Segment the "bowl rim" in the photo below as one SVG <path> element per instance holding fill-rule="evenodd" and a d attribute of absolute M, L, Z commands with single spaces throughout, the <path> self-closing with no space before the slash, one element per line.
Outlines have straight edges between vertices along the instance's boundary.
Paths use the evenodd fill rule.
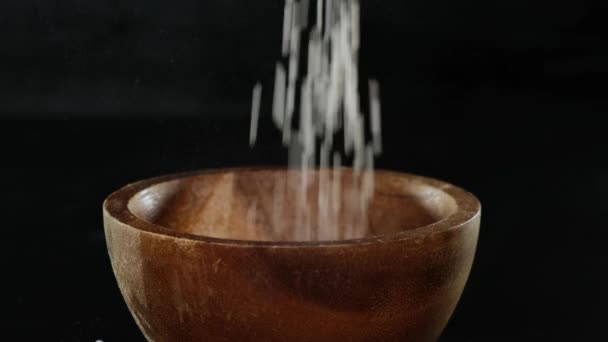
<path fill-rule="evenodd" d="M 376 175 L 385 175 L 410 179 L 420 184 L 432 187 L 445 193 L 452 197 L 456 203 L 456 208 L 455 212 L 433 223 L 426 225 L 390 234 L 364 237 L 355 239 L 302 241 L 273 241 L 228 239 L 212 237 L 181 232 L 145 220 L 132 213 L 128 206 L 131 199 L 140 192 L 152 186 L 178 179 L 202 175 L 218 173 L 272 170 L 289 170 L 285 167 L 236 167 L 232 168 L 224 168 L 208 169 L 163 175 L 138 181 L 127 185 L 110 194 L 103 203 L 104 218 L 107 216 L 128 227 L 148 233 L 160 235 L 171 238 L 188 240 L 193 242 L 248 247 L 274 247 L 279 248 L 339 246 L 372 244 L 413 239 L 418 239 L 441 232 L 457 230 L 472 221 L 479 218 L 481 214 L 481 202 L 471 193 L 450 183 L 436 179 L 410 173 L 378 169 L 374 171 Z M 105 221 L 105 229 L 109 226 Z"/>

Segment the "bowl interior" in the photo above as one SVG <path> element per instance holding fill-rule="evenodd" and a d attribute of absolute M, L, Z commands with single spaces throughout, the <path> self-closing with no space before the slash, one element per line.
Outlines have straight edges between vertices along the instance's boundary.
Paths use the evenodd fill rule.
<path fill-rule="evenodd" d="M 454 198 L 436 186 L 419 178 L 403 174 L 383 173 L 376 172 L 373 176 L 374 188 L 373 195 L 368 204 L 362 204 L 359 190 L 362 178 L 348 169 L 341 169 L 339 173 L 328 171 L 309 171 L 304 174 L 300 171 L 259 169 L 261 170 L 233 170 L 198 174 L 158 183 L 144 189 L 131 198 L 127 207 L 133 214 L 148 222 L 184 233 L 224 239 L 266 241 L 316 241 L 360 238 L 391 234 L 428 225 L 441 220 L 456 212 L 457 206 Z M 333 220 L 327 220 L 327 211 L 334 211 Z M 308 214 L 303 217 L 301 208 L 304 203 Z M 319 192 L 319 188 L 328 190 Z M 304 223 L 308 229 L 302 229 Z"/>

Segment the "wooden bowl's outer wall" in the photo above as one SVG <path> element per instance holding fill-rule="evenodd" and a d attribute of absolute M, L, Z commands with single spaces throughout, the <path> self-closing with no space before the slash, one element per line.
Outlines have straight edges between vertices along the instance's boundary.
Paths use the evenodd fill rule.
<path fill-rule="evenodd" d="M 118 285 L 137 323 L 149 341 L 163 342 L 190 341 L 434 341 L 438 338 L 457 304 L 470 272 L 477 244 L 480 220 L 480 205 L 474 197 L 460 189 L 439 181 L 419 178 L 441 187 L 459 201 L 458 213 L 433 225 L 405 232 L 392 237 L 365 239 L 354 242 L 306 244 L 239 243 L 210 239 L 185 237 L 165 231 L 139 219 L 125 210 L 127 200 L 138 191 L 163 178 L 130 185 L 110 196 L 104 205 L 104 221 L 108 248 Z"/>

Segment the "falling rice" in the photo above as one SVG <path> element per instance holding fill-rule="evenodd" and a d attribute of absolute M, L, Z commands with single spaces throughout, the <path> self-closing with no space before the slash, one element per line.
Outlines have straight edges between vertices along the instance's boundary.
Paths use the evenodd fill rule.
<path fill-rule="evenodd" d="M 254 146 L 257 139 L 257 134 L 259 117 L 261 101 L 262 91 L 262 85 L 259 83 L 257 83 L 253 90 L 253 96 L 251 117 L 250 134 L 250 146 Z"/>
<path fill-rule="evenodd" d="M 282 132 L 283 142 L 289 152 L 289 168 L 299 170 L 298 177 L 289 176 L 274 184 L 273 200 L 272 230 L 280 235 L 293 237 L 297 240 L 331 240 L 361 237 L 366 233 L 369 217 L 367 213 L 374 193 L 374 158 L 382 152 L 381 133 L 381 115 L 379 83 L 374 80 L 369 80 L 369 117 L 362 112 L 359 90 L 358 56 L 360 45 L 360 0 L 319 0 L 313 5 L 310 0 L 286 0 L 283 21 L 282 58 L 276 65 L 272 118 L 277 128 Z M 261 96 L 261 84 L 256 84 L 253 94 L 250 142 L 255 143 Z M 286 213 L 284 203 L 288 195 L 288 189 L 297 189 L 295 213 Z M 312 205 L 308 193 L 312 173 L 308 170 L 317 169 L 316 207 Z M 352 159 L 353 174 L 349 179 L 352 184 L 345 184 L 346 179 L 342 176 L 343 152 L 346 160 Z M 287 227 L 284 215 L 292 215 L 297 218 L 294 226 Z M 365 142 L 366 122 L 370 123 L 371 141 Z M 336 140 L 336 134 L 343 134 L 342 139 Z M 307 43 L 302 43 L 302 39 L 308 39 Z M 293 123 L 299 123 L 296 129 Z"/>

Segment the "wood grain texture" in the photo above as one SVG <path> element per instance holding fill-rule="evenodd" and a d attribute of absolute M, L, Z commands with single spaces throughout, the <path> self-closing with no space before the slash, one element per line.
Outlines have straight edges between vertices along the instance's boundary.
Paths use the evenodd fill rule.
<path fill-rule="evenodd" d="M 360 239 L 337 241 L 291 241 L 289 236 L 272 235 L 272 229 L 266 229 L 273 180 L 285 176 L 285 171 L 264 169 L 235 169 L 168 176 L 132 184 L 111 195 L 104 204 L 104 217 L 109 254 L 120 289 L 138 324 L 149 341 L 435 341 L 439 336 L 457 303 L 468 277 L 477 244 L 481 208 L 474 196 L 461 189 L 439 181 L 411 175 L 382 171 L 376 173 L 376 195 L 371 207 L 369 229 Z M 242 218 L 251 199 L 258 201 L 263 209 L 254 229 Z"/>

